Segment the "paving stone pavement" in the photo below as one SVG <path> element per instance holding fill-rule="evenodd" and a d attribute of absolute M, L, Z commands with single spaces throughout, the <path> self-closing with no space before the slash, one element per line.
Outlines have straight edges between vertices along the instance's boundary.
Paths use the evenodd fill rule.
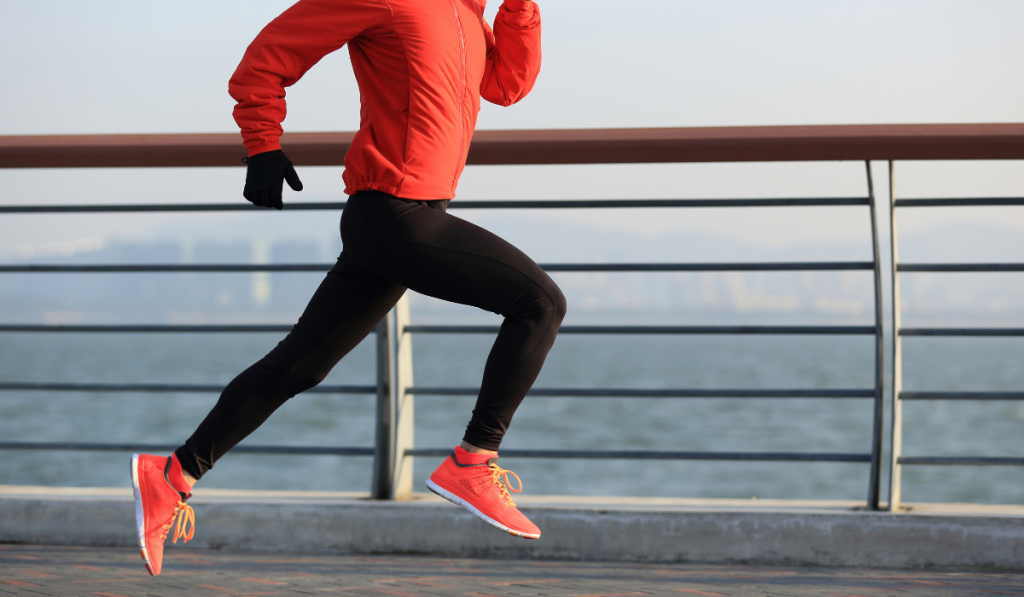
<path fill-rule="evenodd" d="M 262 552 L 226 552 L 167 546 L 162 576 L 148 576 L 137 551 L 121 548 L 86 548 L 15 545 L 0 545 L 0 595 L 133 597 L 191 595 L 209 597 L 320 595 L 509 597 L 513 596 L 608 597 L 647 595 L 744 597 L 809 596 L 848 597 L 911 596 L 1024 595 L 1024 574 L 968 571 L 905 571 L 828 568 L 795 568 L 728 565 L 656 564 L 432 558 L 420 556 L 364 556 Z"/>

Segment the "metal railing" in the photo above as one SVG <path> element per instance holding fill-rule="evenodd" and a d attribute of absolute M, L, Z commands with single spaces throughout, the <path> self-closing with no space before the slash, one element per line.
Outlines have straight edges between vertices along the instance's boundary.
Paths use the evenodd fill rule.
<path fill-rule="evenodd" d="M 880 274 L 871 176 L 868 168 L 866 197 L 803 199 L 684 200 L 466 201 L 452 203 L 452 209 L 520 209 L 543 208 L 575 209 L 832 206 L 868 206 L 872 225 L 873 261 L 857 262 L 610 263 L 566 263 L 540 264 L 548 272 L 796 271 L 873 271 L 877 301 L 874 326 L 562 326 L 559 334 L 660 335 L 872 335 L 881 339 Z M 369 447 L 238 446 L 237 452 L 301 454 L 375 455 L 373 496 L 407 498 L 412 486 L 412 458 L 416 456 L 445 456 L 451 448 L 413 448 L 411 421 L 414 395 L 476 395 L 478 388 L 412 386 L 412 352 L 395 347 L 410 343 L 410 334 L 497 334 L 497 326 L 410 325 L 407 305 L 404 300 L 378 329 L 378 382 L 376 386 L 319 386 L 309 391 L 330 394 L 377 393 L 377 445 Z M 833 389 L 777 388 L 745 389 L 533 388 L 530 397 L 703 398 L 737 398 L 874 399 L 873 430 L 869 449 L 862 453 L 786 452 L 709 452 L 629 450 L 503 450 L 506 456 L 545 458 L 593 458 L 870 463 L 869 503 L 878 504 L 883 404 L 881 341 L 876 343 L 876 386 L 871 388 Z M 1 265 L 1 273 L 327 272 L 331 264 L 155 264 L 105 265 Z M 0 324 L 0 332 L 154 333 L 171 332 L 237 333 L 248 332 L 288 332 L 291 326 L 249 325 L 46 325 Z M 223 387 L 206 384 L 144 384 L 0 382 L 0 390 L 118 392 L 220 392 Z M 0 211 L 8 213 L 130 212 L 170 210 L 179 211 L 239 210 L 239 205 L 196 205 L 44 206 L 5 206 Z M 168 446 L 144 444 L 95 444 L 44 442 L 0 442 L 0 448 L 19 449 L 167 450 Z M 289 204 L 288 209 L 341 210 L 345 203 Z"/>
<path fill-rule="evenodd" d="M 903 401 L 991 401 L 1024 400 L 1024 392 L 988 391 L 903 391 L 903 337 L 1024 337 L 1024 328 L 979 327 L 969 328 L 925 327 L 908 328 L 902 326 L 900 291 L 900 273 L 918 272 L 1024 272 L 1024 263 L 901 263 L 898 256 L 897 208 L 940 207 L 1024 206 L 1024 198 L 931 198 L 897 199 L 895 191 L 895 164 L 889 160 L 891 241 L 892 316 L 893 322 L 892 346 L 894 355 L 891 451 L 890 509 L 899 509 L 902 499 L 902 470 L 904 466 L 923 465 L 945 465 L 978 466 L 1009 465 L 1024 466 L 1024 457 L 903 455 Z"/>
<path fill-rule="evenodd" d="M 740 389 L 534 388 L 529 395 L 642 398 L 860 398 L 872 400 L 871 433 L 864 453 L 774 452 L 707 452 L 612 450 L 504 450 L 502 454 L 515 457 L 857 462 L 868 463 L 867 507 L 879 509 L 884 408 L 884 369 L 881 259 L 871 160 L 916 159 L 1024 159 L 1024 125 L 894 125 L 886 126 L 778 127 L 548 131 L 481 131 L 474 137 L 469 164 L 555 164 L 858 160 L 866 162 L 867 195 L 862 197 L 686 200 L 456 201 L 451 209 L 572 209 L 851 206 L 868 206 L 872 243 L 871 262 L 817 262 L 542 264 L 550 272 L 863 271 L 873 273 L 874 326 L 562 326 L 561 334 L 874 335 L 874 385 L 864 389 Z M 496 334 L 496 326 L 415 326 L 409 321 L 408 304 L 404 298 L 377 328 L 377 384 L 368 386 L 319 386 L 310 392 L 377 394 L 375 446 L 363 447 L 239 445 L 235 452 L 374 456 L 373 497 L 403 499 L 411 492 L 413 456 L 445 456 L 451 449 L 413 447 L 414 395 L 475 395 L 477 388 L 421 387 L 413 385 L 411 334 Z M 0 137 L 0 168 L 85 167 L 168 167 L 237 165 L 244 154 L 235 135 L 130 135 L 65 137 Z M 313 272 L 330 270 L 329 264 L 252 265 L 248 264 L 138 265 L 2 265 L 0 273 L 271 272 Z M 160 333 L 167 332 L 236 333 L 289 331 L 290 325 L 44 325 L 0 324 L 0 332 Z M 351 133 L 292 133 L 282 139 L 295 163 L 303 165 L 339 165 L 351 139 Z M 241 204 L 0 206 L 2 214 L 194 211 L 254 211 L 260 208 Z M 189 384 L 131 384 L 0 382 L 0 391 L 217 392 L 220 386 Z M 0 449 L 166 451 L 177 446 L 138 444 L 3 441 Z M 899 426 L 894 424 L 892 504 L 899 504 L 898 466 L 922 462 L 898 454 Z M 344 203 L 292 203 L 288 210 L 339 210 Z M 894 423 L 900 423 L 900 400 L 926 397 L 903 392 L 897 385 L 893 409 Z M 894 351 L 899 373 L 900 337 L 914 332 L 899 328 L 896 309 Z M 898 278 L 893 270 L 894 304 L 898 304 Z M 954 464 L 976 463 L 979 459 L 962 459 Z M 910 271 L 907 264 L 898 264 L 899 271 Z"/>
<path fill-rule="evenodd" d="M 711 271 L 869 271 L 874 273 L 875 295 L 875 326 L 562 326 L 560 334 L 619 334 L 784 335 L 875 335 L 875 386 L 869 388 L 837 389 L 802 389 L 786 388 L 740 389 L 671 388 L 667 389 L 613 388 L 533 388 L 528 395 L 538 397 L 706 398 L 806 398 L 817 399 L 840 398 L 874 399 L 872 434 L 867 452 L 860 453 L 786 452 L 718 452 L 623 450 L 503 450 L 506 456 L 541 458 L 596 458 L 746 461 L 827 462 L 861 462 L 870 464 L 867 503 L 877 508 L 878 501 L 883 407 L 883 358 L 881 336 L 882 317 L 880 280 L 881 276 L 872 179 L 867 168 L 867 195 L 863 197 L 793 199 L 661 200 L 625 200 L 526 202 L 454 202 L 452 208 L 499 208 L 520 207 L 594 209 L 659 207 L 689 208 L 721 207 L 868 206 L 872 232 L 873 260 L 868 262 L 748 262 L 716 263 L 554 264 L 541 265 L 546 271 L 599 272 L 642 271 L 646 272 Z M 403 328 L 404 333 L 458 334 L 498 332 L 496 327 L 478 326 L 410 326 Z M 408 395 L 476 395 L 478 388 L 424 387 L 412 386 L 405 389 Z M 409 456 L 444 456 L 450 450 L 417 448 L 405 451 Z"/>

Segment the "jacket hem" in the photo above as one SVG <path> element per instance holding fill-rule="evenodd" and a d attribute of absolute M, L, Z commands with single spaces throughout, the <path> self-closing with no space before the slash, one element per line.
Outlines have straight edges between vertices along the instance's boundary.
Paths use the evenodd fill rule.
<path fill-rule="evenodd" d="M 425 193 L 411 192 L 392 185 L 376 184 L 347 185 L 343 193 L 350 196 L 358 192 L 371 191 L 375 191 L 385 193 L 400 198 L 405 199 L 422 201 L 445 200 L 450 200 L 454 199 L 454 194 L 448 193 Z"/>
<path fill-rule="evenodd" d="M 278 140 L 274 142 L 269 142 L 250 145 L 247 145 L 248 155 L 250 157 L 259 154 L 282 149 Z"/>

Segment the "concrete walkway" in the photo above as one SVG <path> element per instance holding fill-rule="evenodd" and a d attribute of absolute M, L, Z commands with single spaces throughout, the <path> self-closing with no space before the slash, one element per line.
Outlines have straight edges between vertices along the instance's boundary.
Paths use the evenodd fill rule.
<path fill-rule="evenodd" d="M 540 540 L 523 540 L 494 530 L 463 510 L 430 494 L 405 502 L 373 501 L 362 495 L 320 492 L 235 491 L 200 489 L 190 503 L 196 511 L 196 532 L 189 549 L 252 550 L 373 555 L 403 554 L 443 557 L 546 561 L 590 561 L 648 563 L 686 563 L 922 569 L 1024 570 L 1024 506 L 914 505 L 908 512 L 868 512 L 854 502 L 804 502 L 757 500 L 715 500 L 592 498 L 547 496 L 516 498 L 522 509 L 544 531 Z M 59 545 L 89 547 L 135 547 L 134 506 L 130 488 L 57 488 L 0 486 L 0 544 Z"/>
<path fill-rule="evenodd" d="M 146 573 L 137 551 L 129 548 L 89 548 L 0 545 L 0 595 L 133 597 L 182 595 L 218 597 L 321 595 L 504 597 L 508 596 L 605 597 L 648 595 L 743 597 L 768 596 L 876 597 L 892 595 L 930 597 L 1024 595 L 1024 574 L 946 571 L 910 572 L 873 569 L 849 569 L 661 564 L 592 563 L 424 557 L 420 556 L 347 556 L 297 553 L 212 551 L 169 545 L 165 557 L 163 575 L 153 578 Z"/>

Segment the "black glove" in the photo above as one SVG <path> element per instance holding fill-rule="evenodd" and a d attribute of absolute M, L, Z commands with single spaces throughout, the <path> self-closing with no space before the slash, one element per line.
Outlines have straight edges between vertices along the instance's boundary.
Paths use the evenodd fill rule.
<path fill-rule="evenodd" d="M 283 209 L 282 196 L 283 181 L 287 181 L 290 187 L 295 191 L 301 191 L 303 187 L 291 161 L 287 157 L 282 150 L 275 150 L 254 155 L 243 160 L 247 165 L 246 181 L 242 196 L 257 206 L 279 209 Z"/>

